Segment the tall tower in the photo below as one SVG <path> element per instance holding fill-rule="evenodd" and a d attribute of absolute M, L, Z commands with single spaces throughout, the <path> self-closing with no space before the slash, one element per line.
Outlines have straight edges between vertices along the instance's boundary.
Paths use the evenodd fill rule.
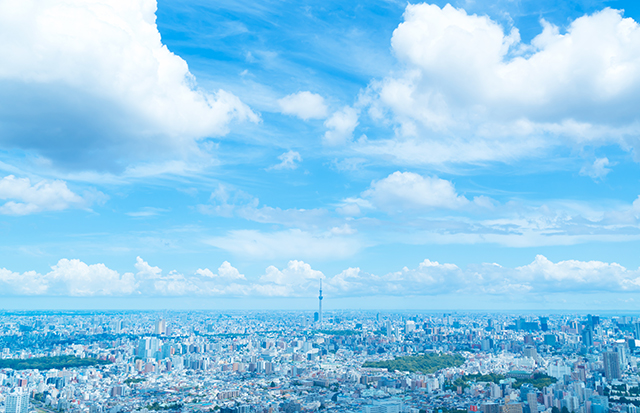
<path fill-rule="evenodd" d="M 322 280 L 320 280 L 319 299 L 318 323 L 322 323 L 323 319 L 322 312 L 322 302 L 323 298 L 322 293 Z"/>

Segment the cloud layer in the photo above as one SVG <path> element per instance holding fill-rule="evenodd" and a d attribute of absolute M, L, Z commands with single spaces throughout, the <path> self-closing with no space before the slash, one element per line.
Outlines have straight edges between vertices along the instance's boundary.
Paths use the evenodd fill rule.
<path fill-rule="evenodd" d="M 242 274 L 228 262 L 224 262 L 215 273 L 207 268 L 197 270 L 192 276 L 173 271 L 167 273 L 138 257 L 134 266 L 136 271 L 120 274 L 102 264 L 89 265 L 77 259 L 61 259 L 46 275 L 31 271 L 20 274 L 6 269 L 0 269 L 0 295 L 95 296 L 176 296 L 195 295 L 199 296 L 306 297 L 314 295 L 321 279 L 327 294 L 336 297 L 395 296 L 430 296 L 446 294 L 502 295 L 507 294 L 600 293 L 640 293 L 640 269 L 631 270 L 615 263 L 568 260 L 555 263 L 539 254 L 531 264 L 514 268 L 506 268 L 494 263 L 471 265 L 464 269 L 455 265 L 426 259 L 413 269 L 406 268 L 383 275 L 366 273 L 357 268 L 349 268 L 329 278 L 303 261 L 292 260 L 282 269 L 272 266 L 267 267 L 263 275 L 248 277 Z"/>

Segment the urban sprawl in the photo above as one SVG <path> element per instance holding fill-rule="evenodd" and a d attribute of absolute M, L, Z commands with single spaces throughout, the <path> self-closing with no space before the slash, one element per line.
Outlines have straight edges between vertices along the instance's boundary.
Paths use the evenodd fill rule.
<path fill-rule="evenodd" d="M 122 412 L 191 412 L 210 411 L 220 413 L 326 411 L 336 412 L 487 413 L 637 413 L 640 397 L 637 356 L 640 351 L 640 321 L 628 316 L 562 315 L 533 316 L 469 313 L 386 313 L 346 311 L 325 313 L 319 312 L 33 312 L 0 312 L 0 413 L 53 412 L 117 413 Z"/>

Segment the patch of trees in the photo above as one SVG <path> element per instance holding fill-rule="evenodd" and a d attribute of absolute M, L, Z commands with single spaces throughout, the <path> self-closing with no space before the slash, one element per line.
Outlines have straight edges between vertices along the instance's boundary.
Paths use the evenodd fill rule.
<path fill-rule="evenodd" d="M 0 360 L 0 368 L 10 368 L 16 370 L 36 369 L 41 370 L 57 369 L 94 366 L 111 364 L 110 361 L 91 358 L 80 358 L 73 356 L 56 356 L 54 357 L 43 357 L 27 359 L 4 359 Z"/>
<path fill-rule="evenodd" d="M 440 354 L 430 353 L 416 356 L 407 356 L 399 357 L 394 360 L 374 362 L 369 361 L 364 363 L 362 367 L 385 368 L 390 371 L 395 371 L 420 372 L 426 374 L 431 374 L 442 369 L 452 367 L 458 367 L 465 363 L 465 358 L 457 354 L 452 355 L 446 354 Z"/>

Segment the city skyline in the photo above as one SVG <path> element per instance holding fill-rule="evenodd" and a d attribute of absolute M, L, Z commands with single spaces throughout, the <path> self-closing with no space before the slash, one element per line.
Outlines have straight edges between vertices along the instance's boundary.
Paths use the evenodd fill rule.
<path fill-rule="evenodd" d="M 207 2 L 199 0 L 74 0 L 34 2 L 0 1 L 0 209 L 0 308 L 157 309 L 285 309 L 329 311 L 343 309 L 632 311 L 640 301 L 640 115 L 640 5 L 630 1 L 438 1 L 431 3 L 375 2 Z"/>
<path fill-rule="evenodd" d="M 323 411 L 353 413 L 623 413 L 636 413 L 638 402 L 638 357 L 640 353 L 640 321 L 636 316 L 566 315 L 527 316 L 491 313 L 377 313 L 357 311 L 332 312 L 322 321 L 313 321 L 308 312 L 123 311 L 110 313 L 85 311 L 0 312 L 0 405 L 9 413 L 25 413 L 34 409 L 49 412 L 146 412 L 159 410 L 180 412 L 265 413 L 300 411 Z"/>

